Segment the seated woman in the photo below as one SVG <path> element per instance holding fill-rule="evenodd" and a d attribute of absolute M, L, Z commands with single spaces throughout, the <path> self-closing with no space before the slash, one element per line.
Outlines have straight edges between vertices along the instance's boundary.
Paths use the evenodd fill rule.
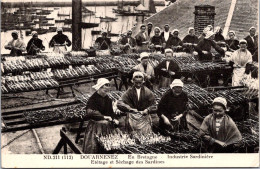
<path fill-rule="evenodd" d="M 153 50 L 151 51 L 157 52 L 161 52 L 162 54 L 163 50 L 163 49 L 166 44 L 163 36 L 160 36 L 160 33 L 161 31 L 159 27 L 155 27 L 154 30 L 155 35 L 150 39 L 150 43 L 149 48 Z"/>
<path fill-rule="evenodd" d="M 234 122 L 225 112 L 227 108 L 227 103 L 226 99 L 221 97 L 218 97 L 214 99 L 213 104 L 213 113 L 206 116 L 200 128 L 200 132 L 199 133 L 205 145 L 205 148 L 206 152 L 211 153 L 233 153 L 235 150 L 239 145 L 242 139 L 242 137 L 239 130 Z"/>
<path fill-rule="evenodd" d="M 104 78 L 100 78 L 99 80 L 98 78 L 97 84 L 92 87 L 96 90 L 97 90 L 88 100 L 86 108 L 87 114 L 86 118 L 90 119 L 86 128 L 83 146 L 83 152 L 87 154 L 93 154 L 100 153 L 100 149 L 97 142 L 96 135 L 106 135 L 115 132 L 115 128 L 113 127 L 112 123 L 114 123 L 118 125 L 119 121 L 115 119 L 115 115 L 113 111 L 112 105 L 112 101 L 107 95 L 110 89 L 110 81 Z"/>

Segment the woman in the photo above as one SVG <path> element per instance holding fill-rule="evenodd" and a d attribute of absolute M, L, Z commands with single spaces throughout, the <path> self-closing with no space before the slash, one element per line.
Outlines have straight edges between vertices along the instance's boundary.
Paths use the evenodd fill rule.
<path fill-rule="evenodd" d="M 100 135 L 106 135 L 115 132 L 115 128 L 113 127 L 113 123 L 117 125 L 118 125 L 119 121 L 115 119 L 115 115 L 113 111 L 112 105 L 112 101 L 107 95 L 110 89 L 110 81 L 104 78 L 100 78 L 99 80 L 98 78 L 97 84 L 92 87 L 96 90 L 97 90 L 89 99 L 87 103 L 86 110 L 87 108 L 87 114 L 86 118 L 90 119 L 86 128 L 83 147 L 83 152 L 87 154 L 93 154 L 100 153 L 100 149 L 98 145 L 98 143 L 95 137 Z"/>
<path fill-rule="evenodd" d="M 35 31 L 34 31 L 31 33 L 32 37 L 28 43 L 26 48 L 28 56 L 29 55 L 35 55 L 41 51 L 41 50 L 45 50 L 45 47 L 43 45 L 42 40 L 38 38 L 38 33 Z"/>
<path fill-rule="evenodd" d="M 151 50 L 152 48 L 152 51 L 159 52 L 163 52 L 163 49 L 166 44 L 164 38 L 165 37 L 160 36 L 160 33 L 161 31 L 159 27 L 155 27 L 154 30 L 155 35 L 150 39 L 150 44 L 149 46 Z"/>
<path fill-rule="evenodd" d="M 219 45 L 218 46 L 214 40 L 214 33 L 211 31 L 207 31 L 206 36 L 206 37 L 199 42 L 197 46 L 194 47 L 196 52 L 198 52 L 199 56 L 199 60 L 201 61 L 208 60 L 212 60 L 213 54 L 212 56 L 211 50 L 212 46 L 220 55 L 224 55 L 225 53 L 225 52 Z"/>
<path fill-rule="evenodd" d="M 235 150 L 239 145 L 241 143 L 242 137 L 239 130 L 234 122 L 225 112 L 227 108 L 227 103 L 226 99 L 221 97 L 218 97 L 214 99 L 213 104 L 213 113 L 205 117 L 205 118 L 200 128 L 200 132 L 199 133 L 205 145 L 206 152 L 211 153 L 233 153 Z"/>
<path fill-rule="evenodd" d="M 229 34 L 229 38 L 230 39 L 226 40 L 226 44 L 228 45 L 229 49 L 229 51 L 233 52 L 238 49 L 239 49 L 239 42 L 236 38 L 235 40 L 235 32 L 233 31 L 229 31 L 228 36 Z"/>
<path fill-rule="evenodd" d="M 144 76 L 142 72 L 138 71 L 133 73 L 133 86 L 126 91 L 122 96 L 120 100 L 118 101 L 117 106 L 120 111 L 125 112 L 127 113 L 126 122 L 126 130 L 130 133 L 150 133 L 152 130 L 152 122 L 151 118 L 149 114 L 154 111 L 156 110 L 155 102 L 155 98 L 153 94 L 153 92 L 143 85 L 144 81 Z"/>
<path fill-rule="evenodd" d="M 175 78 L 180 78 L 176 74 L 180 69 L 178 65 L 172 60 L 173 58 L 173 53 L 172 49 L 165 49 L 165 54 L 166 60 L 163 61 L 156 67 L 155 71 L 156 77 L 159 77 L 159 88 L 166 87 L 168 87 Z"/>

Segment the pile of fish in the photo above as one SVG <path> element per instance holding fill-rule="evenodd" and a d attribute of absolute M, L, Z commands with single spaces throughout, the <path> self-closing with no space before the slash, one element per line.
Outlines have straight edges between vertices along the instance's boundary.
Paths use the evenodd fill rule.
<path fill-rule="evenodd" d="M 76 105 L 71 105 L 60 107 L 43 110 L 31 111 L 25 111 L 23 114 L 28 123 L 33 124 L 34 124 L 51 121 L 54 120 L 61 120 L 59 121 L 68 120 L 73 120 L 82 119 L 86 116 L 86 112 L 85 107 L 83 104 L 74 104 Z"/>
<path fill-rule="evenodd" d="M 81 67 L 77 67 L 64 69 L 58 69 L 54 70 L 54 77 L 59 80 L 66 79 L 74 78 L 79 77 L 92 75 L 101 73 L 101 71 L 97 68 L 94 66 L 89 66 L 87 67 L 83 65 Z"/>
<path fill-rule="evenodd" d="M 131 138 L 129 134 L 125 134 L 119 131 L 115 134 L 110 134 L 103 136 L 104 135 L 98 136 L 96 136 L 99 143 L 106 151 L 115 150 L 120 149 L 126 146 L 133 145 L 135 145 L 136 144 L 135 139 Z"/>
<path fill-rule="evenodd" d="M 123 149 L 130 146 L 130 147 L 143 145 L 147 145 L 160 144 L 167 143 L 171 141 L 171 138 L 169 137 L 164 136 L 152 132 L 144 134 L 139 133 L 129 134 L 122 133 L 120 130 L 117 130 L 117 133 L 113 134 L 109 134 L 104 136 L 103 135 L 99 136 L 96 136 L 99 143 L 106 151 Z"/>
<path fill-rule="evenodd" d="M 46 57 L 46 61 L 51 65 L 49 66 L 53 68 L 55 67 L 66 66 L 71 65 L 70 61 L 65 57 L 48 57 L 47 59 Z"/>
<path fill-rule="evenodd" d="M 20 92 L 29 91 L 40 90 L 44 90 L 48 88 L 57 87 L 59 86 L 59 84 L 56 80 L 52 79 L 46 79 L 44 80 L 35 80 L 31 81 L 15 82 L 7 82 L 3 85 L 2 83 L 2 93 L 11 93 Z"/>
<path fill-rule="evenodd" d="M 163 154 L 184 153 L 197 153 L 199 152 L 200 144 L 200 140 L 196 133 L 187 131 L 183 131 L 185 132 L 175 134 L 176 136 L 173 136 L 174 134 L 172 134 L 172 138 L 171 141 L 169 137 L 169 141 L 165 142 L 165 141 L 160 142 L 160 141 L 153 144 L 138 144 L 130 145 L 123 147 L 122 147 L 116 151 L 119 154 Z"/>
<path fill-rule="evenodd" d="M 49 79 L 53 78 L 53 73 L 51 72 L 44 71 L 42 72 L 31 72 L 28 74 L 12 76 L 3 76 L 2 83 L 4 80 L 4 84 L 6 81 L 7 83 L 16 82 L 20 82 L 29 81 L 40 80 Z"/>
<path fill-rule="evenodd" d="M 49 63 L 47 61 L 42 58 L 34 58 L 36 59 L 19 60 L 7 61 L 3 62 L 3 66 L 4 70 L 5 73 L 22 72 L 30 70 L 41 69 L 50 67 Z"/>

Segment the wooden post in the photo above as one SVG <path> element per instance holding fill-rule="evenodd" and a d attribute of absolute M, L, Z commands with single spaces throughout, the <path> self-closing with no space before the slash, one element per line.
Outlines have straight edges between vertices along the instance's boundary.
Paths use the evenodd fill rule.
<path fill-rule="evenodd" d="M 72 0 L 72 50 L 77 51 L 79 51 L 81 48 L 82 44 L 81 31 L 81 27 L 80 23 L 82 22 L 82 0 Z"/>

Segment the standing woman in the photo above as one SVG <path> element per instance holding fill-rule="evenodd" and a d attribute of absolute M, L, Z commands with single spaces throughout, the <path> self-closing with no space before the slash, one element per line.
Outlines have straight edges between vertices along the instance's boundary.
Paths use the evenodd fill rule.
<path fill-rule="evenodd" d="M 212 107 L 213 107 L 213 113 L 206 116 L 200 128 L 200 132 L 199 133 L 203 141 L 205 146 L 206 152 L 211 153 L 233 153 L 240 144 L 242 139 L 240 132 L 237 127 L 233 120 L 225 113 L 227 108 L 227 103 L 226 99 L 221 97 L 218 97 L 214 99 Z"/>
<path fill-rule="evenodd" d="M 83 152 L 87 154 L 93 154 L 100 153 L 100 148 L 98 147 L 98 143 L 96 139 L 96 135 L 106 135 L 114 132 L 115 128 L 113 127 L 112 123 L 119 124 L 118 120 L 114 119 L 115 117 L 112 106 L 112 101 L 107 95 L 110 90 L 110 81 L 104 78 L 100 78 L 99 80 L 98 78 L 97 84 L 92 87 L 96 90 L 97 90 L 88 100 L 86 108 L 87 114 L 86 118 L 90 119 L 87 126 L 85 133 L 84 141 L 83 146 Z"/>
<path fill-rule="evenodd" d="M 160 36 L 161 29 L 159 27 L 155 27 L 154 30 L 154 34 L 155 34 L 150 40 L 150 46 L 149 44 L 150 49 L 151 49 L 156 52 L 163 52 L 163 49 L 166 44 L 164 38 L 165 37 Z"/>
<path fill-rule="evenodd" d="M 230 30 L 228 34 L 229 38 L 230 39 L 226 40 L 226 44 L 228 45 L 229 50 L 233 52 L 238 49 L 239 49 L 239 42 L 235 37 L 235 31 Z"/>
<path fill-rule="evenodd" d="M 155 72 L 155 76 L 158 77 L 159 81 L 159 88 L 166 87 L 168 87 L 172 82 L 175 78 L 179 78 L 178 74 L 177 76 L 176 74 L 180 69 L 178 65 L 173 61 L 173 53 L 172 49 L 165 49 L 165 54 L 166 60 L 163 61 L 156 67 Z"/>

